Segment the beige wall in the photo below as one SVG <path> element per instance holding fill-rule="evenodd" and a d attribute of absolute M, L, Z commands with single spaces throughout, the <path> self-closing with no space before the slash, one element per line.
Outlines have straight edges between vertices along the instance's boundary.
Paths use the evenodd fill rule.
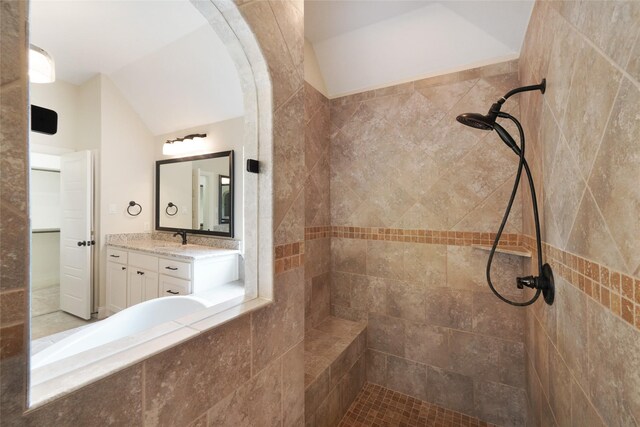
<path fill-rule="evenodd" d="M 3 2 L 0 11 L 2 30 L 2 65 L 0 70 L 1 140 L 3 156 L 0 161 L 2 177 L 0 181 L 2 241 L 0 247 L 2 257 L 0 291 L 1 314 L 0 319 L 0 400 L 3 424 L 14 425 L 198 425 L 302 425 L 304 385 L 303 363 L 304 281 L 302 267 L 294 268 L 274 278 L 275 301 L 272 305 L 213 330 L 24 415 L 26 396 L 26 303 L 25 292 L 28 288 L 28 207 L 25 199 L 27 184 L 27 160 L 26 2 Z M 304 172 L 303 105 L 302 65 L 303 45 L 302 29 L 303 11 L 301 2 L 253 2 L 240 6 L 240 11 L 255 34 L 266 60 L 273 84 L 274 163 L 271 169 L 274 175 L 275 211 L 274 227 L 276 245 L 303 241 L 304 229 L 293 225 L 304 222 L 304 197 L 297 210 L 291 208 L 294 199 L 304 188 L 304 175 L 297 176 L 295 188 L 288 184 L 293 171 Z M 251 38 L 250 32 L 236 16 L 232 7 L 224 11 L 240 37 Z M 249 60 L 257 73 L 264 69 L 256 49 L 248 52 Z M 256 84 L 264 84 L 266 77 L 262 75 Z"/>
<path fill-rule="evenodd" d="M 527 385 L 532 425 L 594 425 L 631 426 L 640 423 L 640 246 L 640 117 L 637 112 L 640 101 L 640 3 L 622 1 L 600 2 L 538 2 L 535 6 L 524 44 L 520 62 L 521 84 L 532 84 L 546 76 L 548 89 L 544 96 L 537 94 L 524 95 L 521 112 L 530 143 L 529 158 L 536 176 L 544 213 L 543 233 L 546 244 L 545 255 L 554 268 L 557 291 L 555 304 L 551 307 L 539 304 L 527 310 Z M 524 230 L 527 235 L 534 235 L 526 195 L 522 202 L 525 210 Z"/>
<path fill-rule="evenodd" d="M 304 67 L 305 81 L 324 96 L 327 97 L 327 91 L 323 76 L 321 72 L 313 46 L 306 38 L 304 44 Z"/>
<path fill-rule="evenodd" d="M 483 276 L 487 253 L 470 247 L 472 240 L 497 229 L 513 183 L 518 158 L 492 133 L 466 128 L 454 120 L 462 112 L 483 112 L 509 89 L 518 85 L 517 62 L 508 62 L 331 100 L 331 223 L 335 232 L 331 242 L 331 310 L 336 316 L 368 321 L 368 345 L 367 376 L 369 381 L 501 425 L 524 425 L 526 409 L 524 374 L 524 310 L 503 304 L 491 294 Z M 515 287 L 515 277 L 522 274 L 522 259 L 514 255 L 497 255 L 492 275 L 499 288 L 515 299 L 522 297 Z M 506 229 L 515 238 L 521 229 L 521 206 L 516 207 Z M 516 98 L 505 107 L 510 111 L 519 111 Z"/>
<path fill-rule="evenodd" d="M 330 151 L 330 117 L 329 100 L 311 85 L 305 81 L 305 161 L 308 172 L 305 185 L 305 263 L 305 328 L 309 329 L 315 326 L 330 314 L 330 266 L 331 236 L 326 232 L 330 223 L 330 167 L 329 163 Z M 312 230 L 317 230 L 314 234 Z"/>

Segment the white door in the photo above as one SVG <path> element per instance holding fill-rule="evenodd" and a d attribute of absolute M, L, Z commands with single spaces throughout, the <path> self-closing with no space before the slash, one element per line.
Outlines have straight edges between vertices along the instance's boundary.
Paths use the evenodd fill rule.
<path fill-rule="evenodd" d="M 93 201 L 92 186 L 92 159 L 90 151 L 82 151 L 67 154 L 61 156 L 60 174 L 61 188 L 60 274 L 60 308 L 64 311 L 87 320 L 91 318 L 92 268 L 92 207 Z"/>

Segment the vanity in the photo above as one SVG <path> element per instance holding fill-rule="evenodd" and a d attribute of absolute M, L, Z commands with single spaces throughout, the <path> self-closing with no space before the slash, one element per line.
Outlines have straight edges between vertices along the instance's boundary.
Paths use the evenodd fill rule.
<path fill-rule="evenodd" d="M 106 272 L 107 310 L 112 314 L 139 303 L 160 297 L 206 293 L 216 288 L 239 280 L 239 250 L 223 249 L 189 244 L 185 245 L 167 241 L 147 239 L 149 240 L 134 240 L 107 244 L 107 267 Z"/>

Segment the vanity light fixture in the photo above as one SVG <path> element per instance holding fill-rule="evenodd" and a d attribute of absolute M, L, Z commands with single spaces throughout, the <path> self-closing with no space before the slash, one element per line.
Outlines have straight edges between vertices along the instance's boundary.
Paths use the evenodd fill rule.
<path fill-rule="evenodd" d="M 204 139 L 208 135 L 204 134 L 191 134 L 184 137 L 168 140 L 163 145 L 163 155 L 175 155 L 195 152 L 204 148 Z"/>
<path fill-rule="evenodd" d="M 33 83 L 51 83 L 55 81 L 55 63 L 50 54 L 41 48 L 30 43 L 29 54 L 29 80 Z"/>

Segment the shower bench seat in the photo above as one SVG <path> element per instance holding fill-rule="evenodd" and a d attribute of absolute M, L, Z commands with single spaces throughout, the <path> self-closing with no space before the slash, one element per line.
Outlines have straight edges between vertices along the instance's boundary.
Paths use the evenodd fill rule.
<path fill-rule="evenodd" d="M 305 358 L 305 427 L 333 426 L 337 424 L 349 407 L 365 383 L 366 373 L 365 368 L 366 346 L 366 322 L 356 322 L 329 316 L 318 325 L 306 331 L 304 340 Z"/>

